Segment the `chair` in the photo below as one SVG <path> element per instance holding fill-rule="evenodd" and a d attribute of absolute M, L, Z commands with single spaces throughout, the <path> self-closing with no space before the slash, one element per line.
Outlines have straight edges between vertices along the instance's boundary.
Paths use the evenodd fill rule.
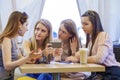
<path fill-rule="evenodd" d="M 120 43 L 116 42 L 113 42 L 114 46 L 113 44 L 113 51 L 115 54 L 116 59 L 119 63 L 120 61 Z"/>
<path fill-rule="evenodd" d="M 114 47 L 113 50 L 114 53 L 117 61 L 120 62 L 120 47 Z"/>

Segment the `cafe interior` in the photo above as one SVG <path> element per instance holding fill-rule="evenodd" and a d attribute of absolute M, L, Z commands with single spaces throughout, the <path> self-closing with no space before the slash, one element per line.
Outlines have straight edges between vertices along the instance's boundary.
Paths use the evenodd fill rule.
<path fill-rule="evenodd" d="M 28 26 L 28 30 L 23 37 L 18 37 L 17 42 L 20 48 L 22 48 L 21 45 L 23 41 L 24 40 L 29 39 L 29 37 L 33 34 L 34 26 L 37 21 L 42 18 L 45 18 L 51 21 L 53 28 L 52 36 L 53 38 L 57 38 L 58 36 L 57 32 L 58 32 L 59 25 L 62 20 L 69 18 L 74 20 L 77 26 L 77 29 L 83 45 L 86 43 L 86 39 L 85 34 L 82 29 L 81 20 L 81 16 L 85 11 L 90 10 L 95 10 L 100 16 L 101 21 L 103 26 L 104 31 L 107 32 L 112 40 L 113 44 L 113 50 L 116 58 L 119 63 L 120 61 L 120 23 L 120 10 L 119 6 L 120 0 L 0 0 L 0 33 L 3 31 L 6 25 L 7 21 L 8 18 L 11 13 L 11 12 L 16 11 L 26 12 L 29 16 L 28 22 L 29 22 Z M 16 79 L 19 80 L 36 80 L 34 79 L 30 79 L 27 78 L 23 79 Z M 99 69 L 104 70 L 101 66 L 98 66 Z M 21 67 L 23 70 L 27 67 L 25 66 L 26 67 Z M 57 78 L 53 80 L 61 80 Z M 66 69 L 66 72 L 69 72 L 69 70 Z M 61 69 L 62 70 L 63 69 L 59 68 L 59 73 Z M 81 70 L 86 71 L 84 68 Z M 67 79 L 61 79 L 64 80 L 69 80 Z M 23 73 L 27 73 L 24 71 L 23 71 Z M 58 73 L 56 72 L 52 71 L 55 73 Z M 95 69 L 97 70 L 96 66 Z M 48 69 L 49 70 L 45 72 L 47 72 L 50 70 Z M 93 65 L 88 65 L 91 66 Z M 57 66 L 52 66 L 55 67 Z M 30 68 L 29 66 L 28 69 Z M 88 70 L 89 71 L 90 67 Z M 57 74 L 52 74 L 55 75 Z M 67 68 L 69 68 L 68 66 Z M 70 69 L 72 69 L 71 67 Z M 40 71 L 39 69 L 38 71 Z M 74 69 L 73 70 L 74 72 Z"/>

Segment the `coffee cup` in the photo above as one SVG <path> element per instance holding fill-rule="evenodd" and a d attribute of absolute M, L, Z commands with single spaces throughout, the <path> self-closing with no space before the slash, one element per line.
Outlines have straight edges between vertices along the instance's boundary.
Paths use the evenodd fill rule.
<path fill-rule="evenodd" d="M 87 60 L 89 49 L 87 48 L 81 48 L 79 49 L 80 59 L 80 64 L 87 64 Z"/>

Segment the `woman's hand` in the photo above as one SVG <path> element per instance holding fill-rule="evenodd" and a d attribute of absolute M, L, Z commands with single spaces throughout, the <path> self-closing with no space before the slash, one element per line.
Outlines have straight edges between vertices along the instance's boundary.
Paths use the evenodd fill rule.
<path fill-rule="evenodd" d="M 61 48 L 56 48 L 53 55 L 54 56 L 54 60 L 57 61 L 61 61 L 61 56 L 63 52 L 63 49 Z"/>
<path fill-rule="evenodd" d="M 75 56 L 71 56 L 66 58 L 66 61 L 70 61 L 74 63 L 81 61 L 80 60 L 80 56 L 79 51 L 75 53 Z"/>
<path fill-rule="evenodd" d="M 77 48 L 77 43 L 78 45 L 76 37 L 73 37 L 70 41 L 70 46 L 72 53 L 72 55 L 75 55 Z"/>
<path fill-rule="evenodd" d="M 73 56 L 69 56 L 71 57 L 67 57 L 65 61 L 70 62 L 77 63 L 78 61 L 77 57 Z"/>
<path fill-rule="evenodd" d="M 32 64 L 36 62 L 36 60 L 41 58 L 42 56 L 42 52 L 40 48 L 38 51 L 38 52 L 31 51 L 31 53 L 29 53 L 28 57 L 29 61 L 28 59 L 27 63 Z"/>
<path fill-rule="evenodd" d="M 33 58 L 29 60 L 25 63 L 30 64 L 35 64 L 36 60 L 36 58 Z"/>
<path fill-rule="evenodd" d="M 51 43 L 48 43 L 44 51 L 43 52 L 45 56 L 49 56 L 47 55 L 52 54 L 53 56 L 54 50 Z"/>
<path fill-rule="evenodd" d="M 54 57 L 62 56 L 60 55 L 63 53 L 63 49 L 61 48 L 56 48 L 54 52 Z"/>

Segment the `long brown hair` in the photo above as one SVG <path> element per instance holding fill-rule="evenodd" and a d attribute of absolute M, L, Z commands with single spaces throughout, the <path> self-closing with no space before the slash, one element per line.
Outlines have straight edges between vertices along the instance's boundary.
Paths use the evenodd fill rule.
<path fill-rule="evenodd" d="M 52 26 L 51 24 L 50 21 L 46 20 L 46 19 L 40 19 L 41 20 L 36 23 L 35 27 L 34 27 L 34 31 L 35 31 L 36 26 L 40 23 L 46 27 L 48 31 L 48 36 L 45 39 L 43 43 L 43 46 L 42 49 L 45 49 L 47 43 L 52 40 Z M 37 40 L 35 39 L 35 34 L 34 34 L 34 36 L 31 38 L 31 41 L 32 41 L 31 48 L 32 50 L 37 51 L 38 50 L 38 46 L 37 46 Z M 34 32 L 35 33 L 35 32 Z"/>
<path fill-rule="evenodd" d="M 90 51 L 90 56 L 91 54 L 92 48 L 95 42 L 97 36 L 99 32 L 100 32 L 104 31 L 101 23 L 100 18 L 98 13 L 92 10 L 89 10 L 85 12 L 82 16 L 83 17 L 88 17 L 91 22 L 93 26 L 93 30 L 91 38 L 92 38 L 92 45 Z M 88 47 L 88 44 L 90 40 L 90 35 L 89 34 L 85 34 L 87 35 L 86 38 L 86 47 Z"/>
<path fill-rule="evenodd" d="M 25 13 L 26 12 L 22 13 L 18 11 L 14 11 L 14 13 L 13 11 L 9 17 L 7 24 L 4 30 L 0 35 L 0 42 L 1 44 L 5 36 L 6 37 L 11 38 L 15 37 L 18 32 L 19 28 L 19 22 L 22 24 L 24 24 L 26 21 L 28 17 L 29 16 Z"/>
<path fill-rule="evenodd" d="M 70 34 L 74 37 L 74 35 L 77 39 L 77 44 L 78 42 L 77 46 L 77 50 L 78 52 L 80 46 L 81 46 L 80 42 L 81 43 L 79 38 L 78 35 L 76 26 L 75 22 L 71 19 L 65 19 L 67 20 L 63 20 L 60 24 L 63 24 L 66 29 L 69 33 Z M 69 41 L 70 43 L 70 39 L 69 37 Z M 70 52 L 71 53 L 71 49 Z M 69 47 L 70 47 L 70 46 L 69 45 Z M 70 55 L 71 55 L 72 54 L 70 54 Z"/>

